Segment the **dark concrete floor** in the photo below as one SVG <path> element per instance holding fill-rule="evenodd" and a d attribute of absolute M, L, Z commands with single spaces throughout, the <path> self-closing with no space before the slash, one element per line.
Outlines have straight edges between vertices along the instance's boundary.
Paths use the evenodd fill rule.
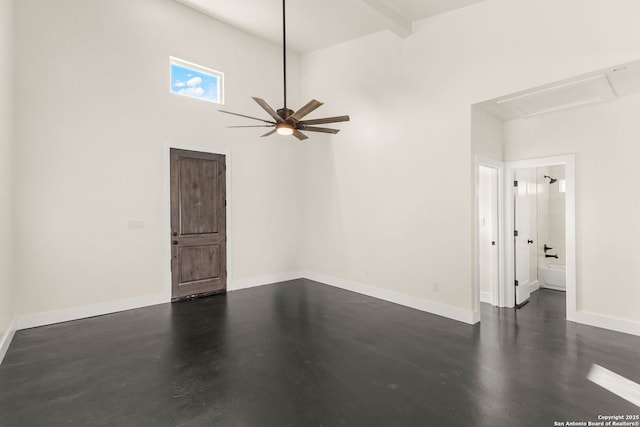
<path fill-rule="evenodd" d="M 640 409 L 585 379 L 593 362 L 640 383 L 640 337 L 564 322 L 564 293 L 545 290 L 534 293 L 531 303 L 519 311 L 483 306 L 481 325 L 472 326 L 306 280 L 299 280 L 191 301 L 157 306 L 17 332 L 0 371 L 0 426 L 513 426 L 553 426 L 555 421 L 596 421 L 599 414 L 638 414 Z"/>

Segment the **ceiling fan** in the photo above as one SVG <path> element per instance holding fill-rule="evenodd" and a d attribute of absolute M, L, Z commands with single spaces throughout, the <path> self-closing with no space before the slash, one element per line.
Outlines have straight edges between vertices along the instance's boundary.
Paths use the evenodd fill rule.
<path fill-rule="evenodd" d="M 324 104 L 314 99 L 296 111 L 287 108 L 287 93 L 286 28 L 285 0 L 282 0 L 282 7 L 283 37 L 283 53 L 284 107 L 275 111 L 265 100 L 255 97 L 251 98 L 268 113 L 272 120 L 267 120 L 246 115 L 222 110 L 218 110 L 221 112 L 267 123 L 262 125 L 238 126 L 228 126 L 231 128 L 240 128 L 265 127 L 273 129 L 261 136 L 264 137 L 269 136 L 275 133 L 282 135 L 292 135 L 300 140 L 304 140 L 308 138 L 302 131 L 318 132 L 336 134 L 340 130 L 330 128 L 313 126 L 315 125 L 342 122 L 351 120 L 348 115 L 307 120 L 301 120 L 307 115 Z"/>

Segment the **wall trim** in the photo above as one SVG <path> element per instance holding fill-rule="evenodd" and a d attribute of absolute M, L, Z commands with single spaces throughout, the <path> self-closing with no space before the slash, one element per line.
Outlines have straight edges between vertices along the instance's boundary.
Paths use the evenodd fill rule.
<path fill-rule="evenodd" d="M 150 295 L 81 306 L 47 312 L 36 313 L 17 317 L 12 324 L 13 331 L 37 327 L 98 316 L 165 303 L 169 303 L 171 299 L 164 292 Z M 234 281 L 232 286 L 228 286 L 227 291 L 233 291 L 302 278 L 304 273 L 293 272 Z M 8 336 L 9 331 L 0 343 L 0 356 Z M 11 339 L 6 344 L 7 349 Z"/>
<path fill-rule="evenodd" d="M 493 298 L 491 293 L 489 292 L 485 292 L 481 291 L 480 294 L 480 302 L 483 303 L 493 304 Z"/>
<path fill-rule="evenodd" d="M 16 319 L 13 319 L 9 325 L 5 333 L 0 340 L 0 364 L 2 364 L 16 331 Z"/>
<path fill-rule="evenodd" d="M 165 293 L 159 293 L 150 295 L 81 306 L 65 309 L 47 312 L 36 313 L 24 316 L 18 316 L 16 320 L 16 329 L 20 330 L 64 322 L 92 317 L 160 304 L 169 302 Z"/>
<path fill-rule="evenodd" d="M 303 278 L 315 281 L 327 285 L 350 291 L 440 316 L 472 325 L 480 322 L 480 314 L 479 310 L 472 311 L 389 290 L 379 288 L 347 280 L 312 272 L 291 272 L 234 281 L 232 285 L 227 288 L 229 292 L 256 287 Z M 36 327 L 103 315 L 170 302 L 164 292 L 156 294 L 76 307 L 71 308 L 16 317 L 0 340 L 0 364 L 6 354 L 16 331 Z M 578 311 L 576 315 L 576 323 L 592 326 L 614 331 L 640 336 L 640 323 L 625 319 L 588 312 Z M 483 299 L 489 297 L 488 293 L 482 292 Z"/>
<path fill-rule="evenodd" d="M 312 272 L 305 272 L 304 277 L 308 279 L 339 288 L 401 305 L 469 324 L 475 324 L 480 320 L 478 311 L 467 310 L 460 308 L 393 291 L 379 288 L 355 282 Z"/>
<path fill-rule="evenodd" d="M 303 278 L 319 282 L 323 284 L 336 287 L 437 315 L 469 324 L 474 324 L 480 321 L 480 311 L 471 311 L 396 292 L 312 272 L 291 272 L 237 280 L 227 287 L 228 292 L 256 287 Z M 11 328 L 5 335 L 0 343 L 0 356 L 9 345 L 15 331 L 103 315 L 170 302 L 165 292 L 156 294 L 100 303 L 47 312 L 36 313 L 17 317 L 12 323 Z"/>
<path fill-rule="evenodd" d="M 282 282 L 303 278 L 305 273 L 299 272 L 292 272 L 290 273 L 285 273 L 238 280 L 235 281 L 227 287 L 227 291 L 231 292 L 239 290 L 262 286 Z"/>
<path fill-rule="evenodd" d="M 640 336 L 640 323 L 625 319 L 588 312 L 582 311 L 577 311 L 575 319 L 577 323 L 601 328 L 633 335 Z"/>

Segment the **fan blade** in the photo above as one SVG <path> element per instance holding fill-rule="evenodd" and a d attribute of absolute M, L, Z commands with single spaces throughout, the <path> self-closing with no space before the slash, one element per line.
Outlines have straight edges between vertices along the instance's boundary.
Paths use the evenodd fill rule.
<path fill-rule="evenodd" d="M 299 131 L 295 129 L 293 135 L 300 140 L 304 140 L 309 138 L 308 137 Z"/>
<path fill-rule="evenodd" d="M 323 124 L 340 122 L 349 121 L 350 119 L 351 118 L 347 115 L 343 115 L 345 116 L 340 116 L 324 118 L 308 120 L 300 121 L 299 123 L 303 125 L 310 125 Z"/>
<path fill-rule="evenodd" d="M 339 132 L 339 130 L 335 129 L 319 127 L 305 126 L 303 126 L 299 129 L 306 131 L 318 132 L 335 134 Z"/>
<path fill-rule="evenodd" d="M 248 128 L 265 127 L 274 127 L 274 125 L 248 125 L 246 126 L 227 126 L 227 128 Z"/>
<path fill-rule="evenodd" d="M 275 125 L 275 123 L 270 121 L 258 118 L 245 115 L 237 113 L 235 113 L 223 110 L 217 110 L 220 112 L 233 115 L 251 119 L 256 120 L 263 121 L 261 122 L 269 123 Z"/>
<path fill-rule="evenodd" d="M 274 119 L 279 123 L 283 123 L 284 119 L 277 114 L 263 99 L 255 97 L 251 98 L 257 103 Z"/>
<path fill-rule="evenodd" d="M 266 137 L 271 135 L 275 133 L 276 132 L 275 128 L 274 130 L 270 130 L 272 131 L 266 133 L 263 135 L 260 136 L 262 137 Z"/>
<path fill-rule="evenodd" d="M 311 112 L 324 104 L 314 99 L 313 99 L 304 106 L 295 112 L 290 118 L 294 119 L 294 120 L 298 121 Z"/>

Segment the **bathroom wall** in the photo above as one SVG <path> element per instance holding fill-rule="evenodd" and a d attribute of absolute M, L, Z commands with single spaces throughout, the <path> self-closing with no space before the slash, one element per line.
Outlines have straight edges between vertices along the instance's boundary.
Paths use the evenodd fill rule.
<path fill-rule="evenodd" d="M 565 165 L 550 166 L 548 175 L 559 180 L 552 184 L 548 185 L 549 191 L 548 195 L 549 199 L 548 212 L 548 245 L 554 249 L 547 252 L 550 254 L 557 254 L 559 259 L 549 258 L 545 258 L 547 263 L 562 264 L 566 263 L 565 245 L 566 239 L 565 206 L 565 193 L 560 191 L 560 183 L 565 180 Z"/>
<path fill-rule="evenodd" d="M 554 246 L 550 244 L 549 229 L 549 199 L 550 187 L 547 180 L 543 177 L 546 175 L 550 175 L 549 166 L 537 168 L 536 178 L 537 182 L 538 206 L 538 240 L 536 245 L 538 253 L 538 262 L 540 266 L 544 266 L 548 264 L 544 251 L 544 245 Z"/>
<path fill-rule="evenodd" d="M 538 206 L 537 212 L 538 216 L 538 243 L 536 246 L 538 250 L 539 266 L 545 266 L 549 264 L 566 264 L 566 258 L 565 252 L 566 242 L 565 193 L 560 191 L 560 184 L 565 178 L 565 165 L 554 165 L 545 167 L 537 168 Z M 544 245 L 554 248 L 546 252 L 550 255 L 557 254 L 559 259 L 545 257 Z M 558 180 L 557 182 L 550 184 L 548 179 L 543 176 L 550 176 Z"/>

